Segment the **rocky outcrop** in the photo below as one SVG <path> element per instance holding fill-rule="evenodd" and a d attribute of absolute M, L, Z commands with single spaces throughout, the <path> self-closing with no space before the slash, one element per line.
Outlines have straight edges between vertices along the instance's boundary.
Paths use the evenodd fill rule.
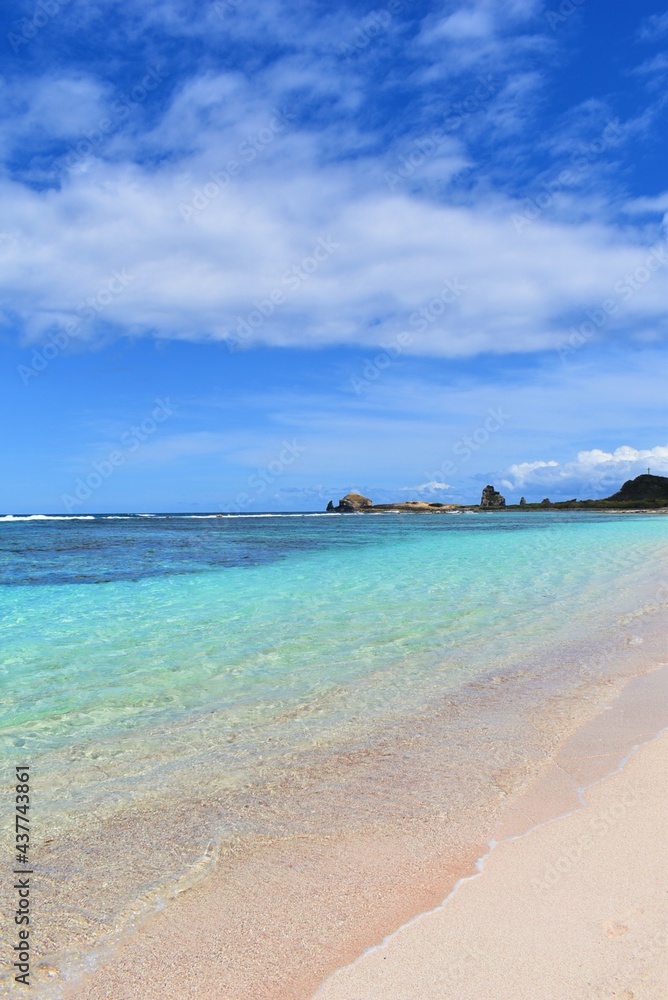
<path fill-rule="evenodd" d="M 494 489 L 493 485 L 488 485 L 483 489 L 480 503 L 480 507 L 485 508 L 496 508 L 505 507 L 506 503 L 505 498 L 498 492 Z"/>
<path fill-rule="evenodd" d="M 523 496 L 518 504 L 507 507 L 505 498 L 490 484 L 483 488 L 480 505 L 448 504 L 418 500 L 373 505 L 371 500 L 358 493 L 352 492 L 343 497 L 336 506 L 331 500 L 327 505 L 327 512 L 344 513 L 420 513 L 433 514 L 486 509 L 505 509 L 511 511 L 523 508 L 528 512 L 542 509 L 561 510 L 627 510 L 631 509 L 668 511 L 668 477 L 652 475 L 648 472 L 624 483 L 620 490 L 608 498 L 596 500 L 584 500 L 552 501 L 548 498 L 527 504 Z"/>
<path fill-rule="evenodd" d="M 340 500 L 338 505 L 334 506 L 331 500 L 327 506 L 327 512 L 348 513 L 360 511 L 374 507 L 372 501 L 358 493 L 349 493 Z"/>
<path fill-rule="evenodd" d="M 402 513 L 437 513 L 463 509 L 460 505 L 421 501 L 409 501 L 374 505 L 371 500 L 359 494 L 351 493 L 343 497 L 336 506 L 330 501 L 325 509 L 329 512 L 342 513 L 354 513 L 358 512 L 369 513 L 397 512 Z"/>
<path fill-rule="evenodd" d="M 645 503 L 668 502 L 668 477 L 646 474 L 642 474 L 631 480 L 626 481 L 619 491 L 606 499 L 610 502 L 636 502 Z"/>

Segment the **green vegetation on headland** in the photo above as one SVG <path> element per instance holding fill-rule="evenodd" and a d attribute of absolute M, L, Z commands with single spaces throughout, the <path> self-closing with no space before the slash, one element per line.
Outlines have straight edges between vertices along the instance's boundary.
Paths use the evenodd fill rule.
<path fill-rule="evenodd" d="M 448 504 L 422 501 L 410 501 L 399 503 L 375 504 L 369 499 L 357 493 L 351 493 L 342 498 L 336 507 L 331 500 L 326 510 L 335 513 L 371 513 L 394 512 L 423 513 L 444 513 L 464 510 L 483 511 L 524 511 L 572 509 L 581 510 L 652 510 L 668 508 L 668 477 L 644 474 L 625 482 L 619 491 L 606 498 L 595 500 L 573 500 L 552 502 L 548 497 L 537 503 L 528 503 L 522 498 L 519 504 L 506 504 L 505 498 L 490 485 L 483 489 L 480 504 L 474 505 Z"/>

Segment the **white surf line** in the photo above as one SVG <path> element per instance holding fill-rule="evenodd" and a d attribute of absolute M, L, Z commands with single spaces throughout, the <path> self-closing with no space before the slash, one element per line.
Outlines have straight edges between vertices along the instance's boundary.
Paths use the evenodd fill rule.
<path fill-rule="evenodd" d="M 42 956 L 36 963 L 36 969 L 43 971 L 45 965 L 56 969 L 59 980 L 39 983 L 33 988 L 41 991 L 33 995 L 41 1000 L 63 1000 L 73 989 L 77 991 L 85 985 L 86 979 L 109 963 L 123 945 L 136 935 L 150 918 L 164 911 L 177 896 L 203 883 L 218 866 L 222 839 L 208 842 L 204 852 L 187 871 L 165 886 L 157 886 L 129 902 L 124 909 L 114 920 L 115 927 L 101 936 L 86 950 L 79 951 L 75 948 L 62 949 L 54 954 Z"/>
<path fill-rule="evenodd" d="M 368 947 L 350 963 L 337 969 L 321 983 L 311 1000 L 316 1000 L 324 986 L 332 981 L 340 972 L 358 965 L 366 956 L 386 947 L 396 935 L 426 917 L 443 910 L 463 884 L 481 876 L 486 862 L 496 847 L 502 844 L 526 838 L 539 829 L 578 813 L 587 805 L 585 794 L 602 782 L 621 772 L 637 750 L 652 743 L 668 731 L 667 725 L 641 743 L 634 744 L 614 769 L 587 785 L 576 787 L 578 803 L 575 808 L 534 825 L 522 833 L 507 836 L 498 841 L 493 838 L 488 842 L 488 850 L 476 860 L 474 866 L 476 870 L 473 874 L 461 877 L 442 901 L 434 907 L 414 916 L 391 932 L 377 944 Z"/>

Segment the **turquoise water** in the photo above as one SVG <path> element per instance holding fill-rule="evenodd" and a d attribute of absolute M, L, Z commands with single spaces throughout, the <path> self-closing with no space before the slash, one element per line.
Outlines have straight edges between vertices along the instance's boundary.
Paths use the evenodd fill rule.
<path fill-rule="evenodd" d="M 661 516 L 541 512 L 536 514 L 209 516 L 121 516 L 80 519 L 1 519 L 0 524 L 1 751 L 5 776 L 16 763 L 31 763 L 39 801 L 40 841 L 76 843 L 99 884 L 115 866 L 113 848 L 99 850 L 106 824 L 120 824 L 131 839 L 133 816 L 178 800 L 186 804 L 197 775 L 200 795 L 223 796 L 261 773 L 265 779 L 360 738 L 370 739 L 448 690 L 518 669 L 544 682 L 558 659 L 564 685 L 571 665 L 580 683 L 591 650 L 659 601 L 668 543 L 668 520 Z M 201 822 L 201 837 L 187 828 L 188 849 L 167 864 L 157 850 L 153 875 L 127 876 L 112 889 L 98 927 L 94 912 L 77 925 L 87 944 L 114 925 L 136 896 L 178 878 L 224 828 L 244 826 L 222 809 Z M 54 920 L 47 952 L 66 948 L 77 936 L 66 919 Z M 45 886 L 57 896 L 57 869 L 67 854 L 65 846 L 52 870 L 45 857 Z"/>

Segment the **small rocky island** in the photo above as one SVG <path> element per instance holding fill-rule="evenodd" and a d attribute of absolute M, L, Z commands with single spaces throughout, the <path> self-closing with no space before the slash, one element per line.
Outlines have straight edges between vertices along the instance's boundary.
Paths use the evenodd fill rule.
<path fill-rule="evenodd" d="M 388 512 L 411 513 L 446 513 L 468 511 L 524 511 L 554 509 L 608 510 L 643 510 L 668 509 L 668 477 L 652 475 L 648 473 L 625 482 L 619 491 L 609 497 L 598 500 L 571 500 L 552 503 L 548 497 L 536 503 L 527 503 L 523 496 L 517 505 L 507 505 L 505 498 L 490 484 L 483 488 L 479 505 L 449 504 L 417 500 L 395 503 L 375 504 L 368 498 L 356 492 L 347 493 L 336 506 L 331 500 L 325 509 L 331 513 L 379 513 Z"/>
<path fill-rule="evenodd" d="M 410 501 L 395 503 L 375 504 L 369 499 L 357 493 L 349 493 L 341 499 L 336 507 L 331 500 L 327 506 L 326 511 L 334 513 L 378 513 L 387 512 L 434 513 L 445 511 L 460 510 L 466 509 L 461 505 L 454 504 L 432 503 L 421 501 Z"/>

